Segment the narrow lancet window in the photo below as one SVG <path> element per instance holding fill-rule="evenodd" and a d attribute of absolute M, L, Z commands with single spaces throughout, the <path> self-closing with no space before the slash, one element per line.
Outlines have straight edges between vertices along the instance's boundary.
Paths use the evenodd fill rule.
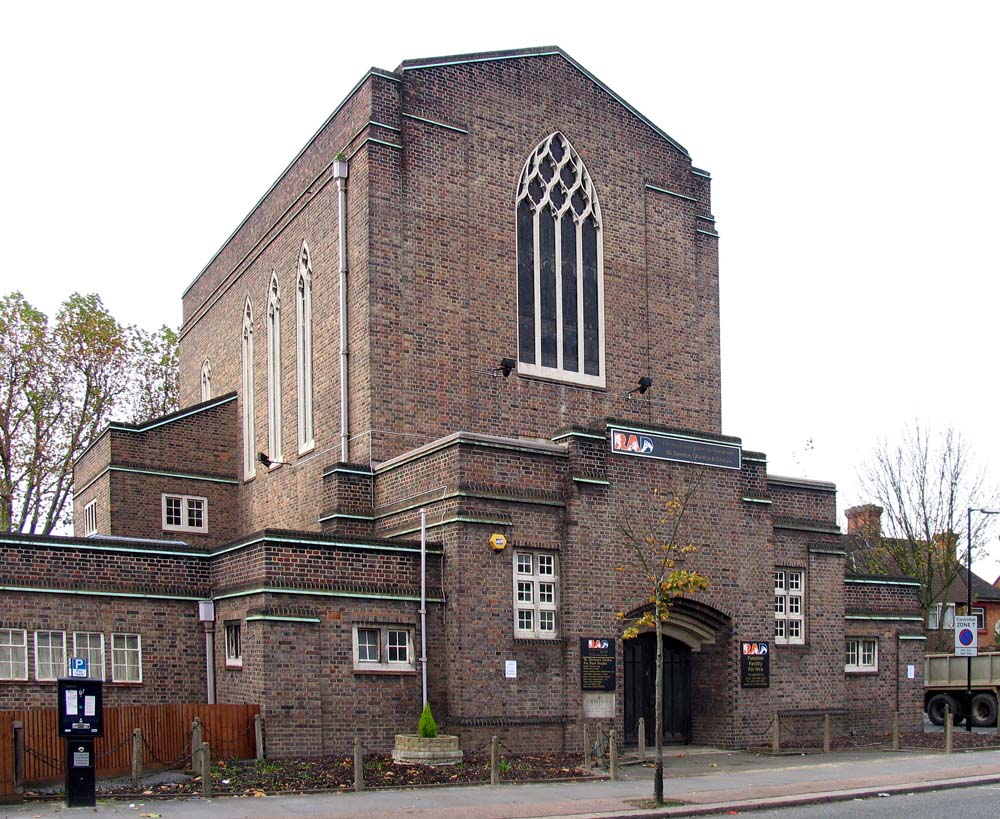
<path fill-rule="evenodd" d="M 268 393 L 268 455 L 272 462 L 283 461 L 282 438 L 282 384 L 281 361 L 281 305 L 280 292 L 276 276 L 273 272 L 269 290 L 267 312 L 267 361 Z"/>
<path fill-rule="evenodd" d="M 211 375 L 211 367 L 210 360 L 206 358 L 202 364 L 201 373 L 201 401 L 205 401 L 210 400 L 212 396 Z"/>
<path fill-rule="evenodd" d="M 312 325 L 312 273 L 309 249 L 304 241 L 299 256 L 296 292 L 296 346 L 298 426 L 298 445 L 300 453 L 312 449 L 314 445 L 313 416 L 313 382 Z"/>
<path fill-rule="evenodd" d="M 242 330 L 242 412 L 243 454 L 244 479 L 249 480 L 255 476 L 254 403 L 253 311 L 249 297 L 245 305 Z"/>

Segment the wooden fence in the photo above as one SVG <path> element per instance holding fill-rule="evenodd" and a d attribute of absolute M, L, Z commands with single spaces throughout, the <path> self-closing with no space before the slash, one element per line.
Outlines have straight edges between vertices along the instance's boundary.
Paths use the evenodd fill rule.
<path fill-rule="evenodd" d="M 150 769 L 177 767 L 190 763 L 191 727 L 195 717 L 203 723 L 203 740 L 209 744 L 213 759 L 247 759 L 256 755 L 254 718 L 261 711 L 257 704 L 169 704 L 165 705 L 117 706 L 104 708 L 104 736 L 95 740 L 94 749 L 97 776 L 115 776 L 131 771 L 133 729 L 142 729 L 144 767 Z M 0 712 L 0 796 L 14 794 L 14 741 L 13 722 L 20 721 L 23 725 L 25 782 L 58 781 L 64 777 L 66 742 L 58 733 L 56 708 Z"/>

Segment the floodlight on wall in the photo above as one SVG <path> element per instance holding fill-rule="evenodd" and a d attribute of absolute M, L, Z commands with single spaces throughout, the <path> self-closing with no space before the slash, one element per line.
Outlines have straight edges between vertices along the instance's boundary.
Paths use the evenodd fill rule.
<path fill-rule="evenodd" d="M 506 379 L 516 368 L 516 361 L 512 358 L 506 357 L 501 359 L 499 366 L 493 368 L 490 372 L 494 377 L 502 375 Z"/>
<path fill-rule="evenodd" d="M 653 384 L 652 378 L 648 376 L 644 376 L 639 379 L 639 385 L 626 393 L 626 398 L 630 400 L 634 398 L 637 394 L 644 395 Z"/>
<path fill-rule="evenodd" d="M 285 461 L 270 459 L 264 452 L 258 452 L 257 459 L 259 463 L 268 468 L 274 465 L 290 465 L 290 463 Z"/>

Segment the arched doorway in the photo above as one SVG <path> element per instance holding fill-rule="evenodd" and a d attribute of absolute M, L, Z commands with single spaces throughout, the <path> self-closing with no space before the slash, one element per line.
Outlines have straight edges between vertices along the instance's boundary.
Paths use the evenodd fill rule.
<path fill-rule="evenodd" d="M 623 642 L 623 652 L 625 697 L 625 743 L 638 743 L 638 722 L 640 717 L 645 720 L 645 743 L 650 746 L 655 743 L 655 724 L 656 634 L 651 632 Z M 668 743 L 688 743 L 691 738 L 691 649 L 679 641 L 668 637 L 663 637 L 663 742 Z"/>
<path fill-rule="evenodd" d="M 700 679 L 706 674 L 726 674 L 726 668 L 714 666 L 719 662 L 718 652 L 711 652 L 715 659 L 703 658 L 702 647 L 714 645 L 717 637 L 727 630 L 730 620 L 728 615 L 702 602 L 687 598 L 676 598 L 671 604 L 669 619 L 663 625 L 663 741 L 670 743 L 689 743 L 692 739 L 692 711 L 704 711 L 703 707 L 693 709 L 692 690 L 692 669 L 694 664 L 709 662 L 711 667 L 700 665 L 696 670 Z M 655 743 L 655 686 L 656 634 L 651 630 L 623 642 L 624 700 L 624 731 L 626 744 L 638 743 L 638 718 L 645 720 L 646 745 Z M 629 612 L 628 619 L 638 618 L 650 605 Z"/>

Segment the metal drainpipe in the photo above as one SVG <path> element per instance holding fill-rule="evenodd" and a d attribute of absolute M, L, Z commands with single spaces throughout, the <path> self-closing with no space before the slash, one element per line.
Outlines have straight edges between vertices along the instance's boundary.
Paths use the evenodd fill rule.
<path fill-rule="evenodd" d="M 340 282 L 339 291 L 340 352 L 341 420 L 341 462 L 349 462 L 349 408 L 348 385 L 348 361 L 349 357 L 348 340 L 347 274 L 348 268 L 346 245 L 346 185 L 348 174 L 348 160 L 337 158 L 333 164 L 333 174 L 336 181 L 338 196 L 338 238 Z"/>
<path fill-rule="evenodd" d="M 420 612 L 421 647 L 421 657 L 423 705 L 427 704 L 428 700 L 427 691 L 427 659 L 426 636 L 426 508 L 420 508 L 421 550 L 421 587 Z"/>
<path fill-rule="evenodd" d="M 215 704 L 215 677 L 214 654 L 214 623 L 207 623 L 203 623 L 205 635 L 205 642 L 207 677 L 207 700 L 208 704 Z"/>

